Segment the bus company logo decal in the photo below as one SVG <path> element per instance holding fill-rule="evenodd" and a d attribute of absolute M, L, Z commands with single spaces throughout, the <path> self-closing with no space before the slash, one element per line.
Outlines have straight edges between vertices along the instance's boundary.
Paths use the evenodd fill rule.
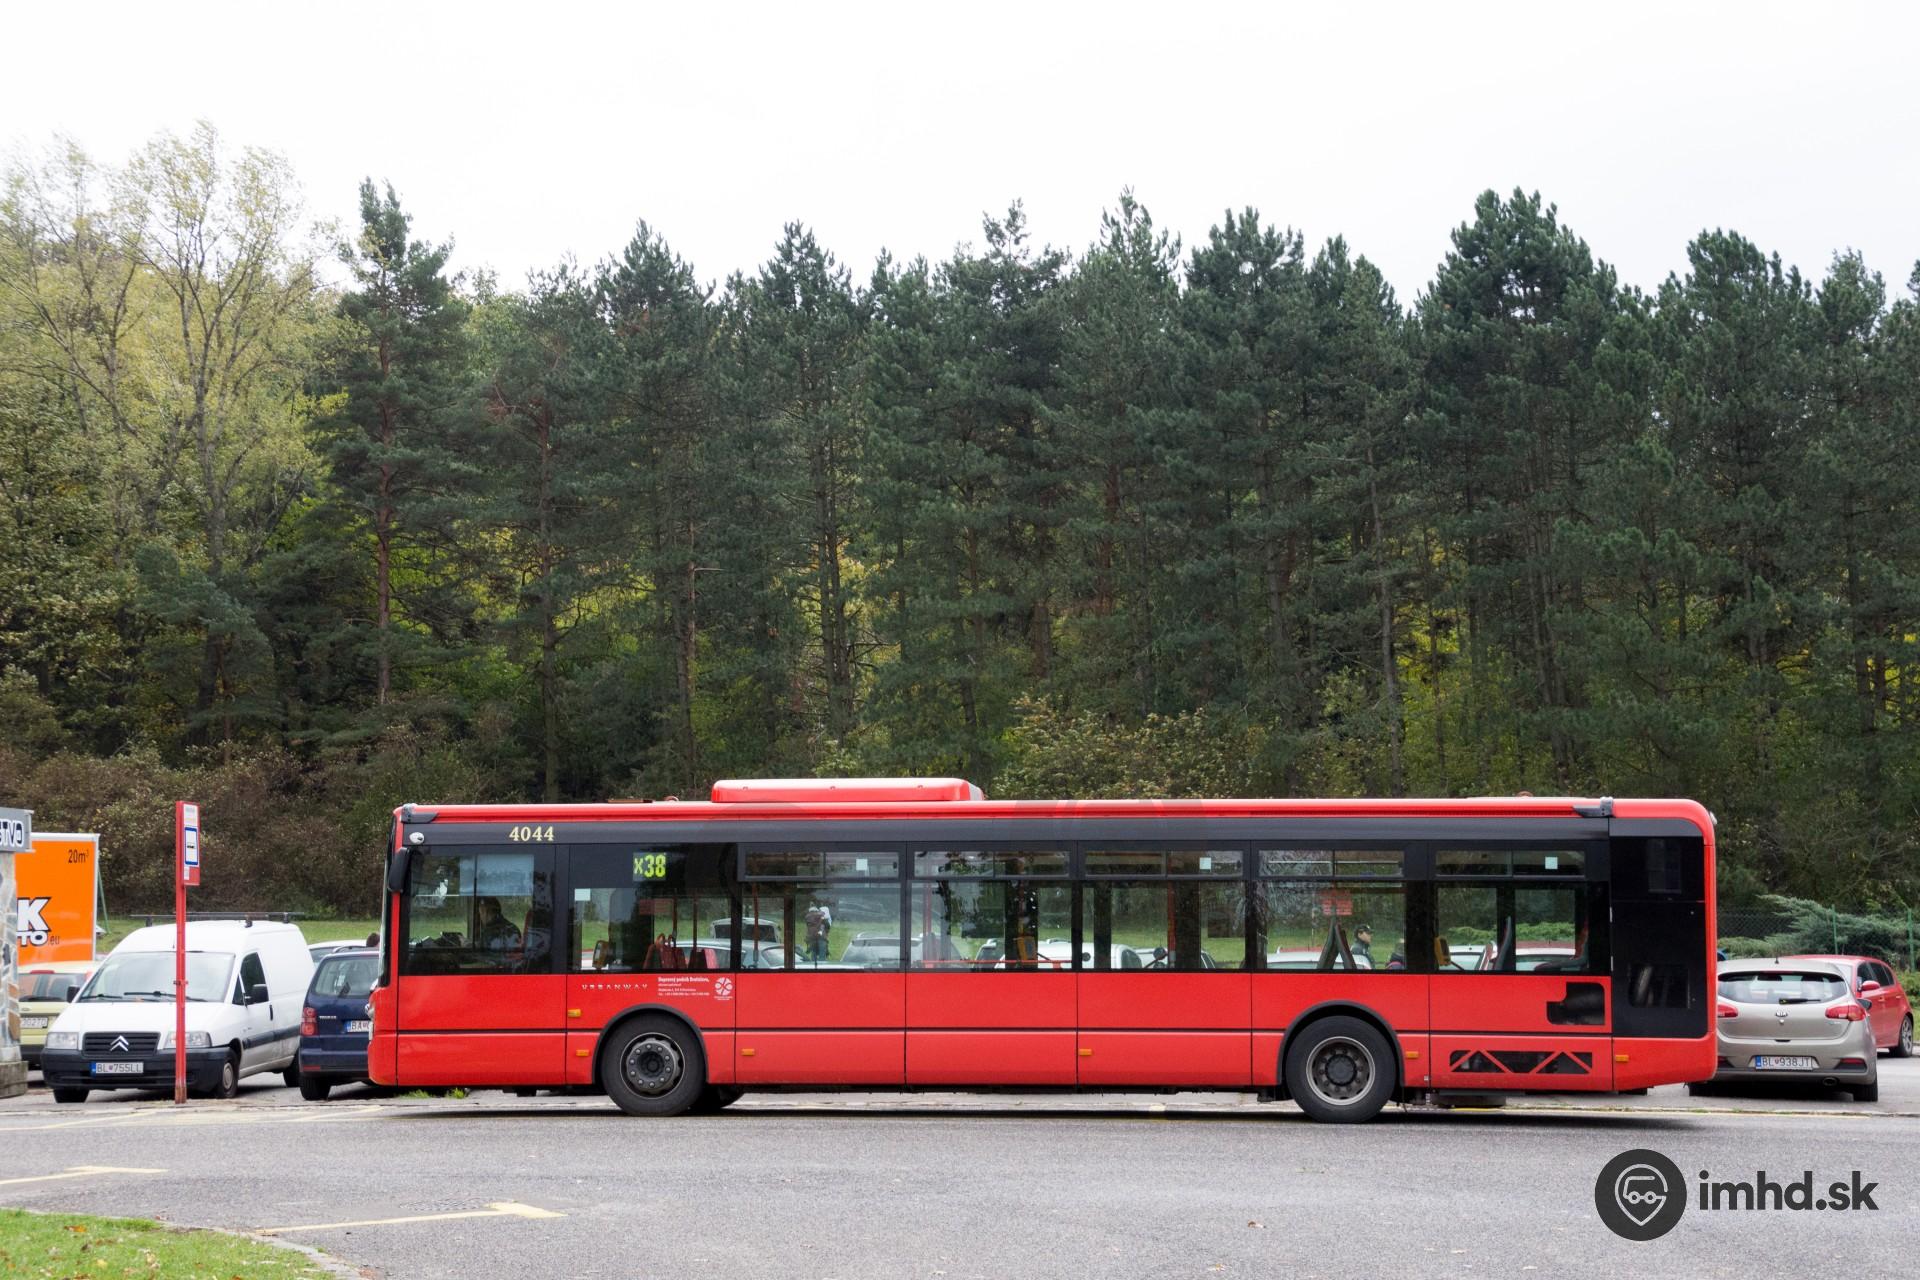
<path fill-rule="evenodd" d="M 1601 1170 L 1595 1182 L 1595 1205 L 1603 1222 L 1620 1237 L 1640 1243 L 1659 1238 L 1674 1228 L 1685 1212 L 1690 1194 L 1676 1163 L 1660 1153 L 1646 1149 L 1632 1149 L 1613 1158 Z M 1699 1171 L 1694 1207 L 1701 1210 L 1876 1211 L 1877 1182 L 1863 1180 L 1860 1170 L 1852 1170 L 1848 1181 L 1833 1180 L 1820 1193 L 1813 1170 L 1803 1170 L 1790 1181 L 1779 1181 L 1759 1169 L 1750 1180 L 1715 1181 L 1708 1170 Z"/>
<path fill-rule="evenodd" d="M 734 986 L 732 978 L 723 976 L 715 980 L 714 989 L 714 994 L 716 998 L 724 1000 L 732 998 Z"/>

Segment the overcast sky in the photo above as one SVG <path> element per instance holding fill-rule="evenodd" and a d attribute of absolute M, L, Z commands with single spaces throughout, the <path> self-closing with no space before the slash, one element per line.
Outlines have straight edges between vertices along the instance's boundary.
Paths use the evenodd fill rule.
<path fill-rule="evenodd" d="M 1704 227 L 1732 227 L 1818 277 L 1837 249 L 1856 248 L 1900 290 L 1920 255 L 1919 95 L 1913 77 L 1920 7 L 1845 3 L 1483 4 L 1123 4 L 649 5 L 332 3 L 315 7 L 254 3 L 11 7 L 0 24 L 8 50 L 0 83 L 0 140 L 35 149 L 59 131 L 113 161 L 156 132 L 210 119 L 231 142 L 270 146 L 291 158 L 315 216 L 351 219 L 361 176 L 392 180 L 423 235 L 457 241 L 455 267 L 491 266 L 509 283 L 569 252 L 591 262 L 619 248 L 643 216 L 708 280 L 761 263 L 788 219 L 806 221 L 864 283 L 877 251 L 938 257 L 977 235 L 981 214 L 1023 199 L 1037 239 L 1081 250 L 1124 185 L 1192 246 L 1228 207 L 1252 206 L 1317 243 L 1336 232 L 1381 265 L 1407 302 L 1424 286 L 1481 189 L 1536 188 L 1625 280 L 1650 288 L 1685 264 L 1684 244 Z"/>

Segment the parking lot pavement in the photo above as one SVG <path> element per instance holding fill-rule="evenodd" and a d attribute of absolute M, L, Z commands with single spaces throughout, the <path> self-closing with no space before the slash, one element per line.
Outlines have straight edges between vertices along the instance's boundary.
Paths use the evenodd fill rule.
<path fill-rule="evenodd" d="M 904 1092 L 749 1093 L 737 1106 L 740 1110 L 848 1110 L 1114 1114 L 1249 1113 L 1296 1110 L 1289 1104 L 1264 1103 L 1249 1094 L 1202 1092 L 1168 1094 Z M 1920 1116 L 1920 1057 L 1902 1060 L 1883 1056 L 1879 1062 L 1880 1098 L 1874 1103 L 1855 1102 L 1847 1092 L 1796 1085 L 1717 1087 L 1695 1095 L 1685 1086 L 1664 1086 L 1640 1095 L 1581 1095 L 1511 1096 L 1504 1104 L 1507 1109 L 1593 1112 L 1784 1113 Z M 307 1104 L 275 1074 L 243 1080 L 239 1097 L 228 1103 L 195 1103 L 195 1107 L 297 1107 L 322 1109 L 346 1105 L 383 1111 L 443 1107 L 445 1098 L 399 1095 L 369 1086 L 336 1087 L 328 1104 Z M 51 1110 L 58 1120 L 94 1119 L 102 1107 L 143 1108 L 170 1101 L 170 1094 L 124 1091 L 95 1093 L 83 1107 L 58 1107 L 33 1073 L 29 1094 L 0 1104 L 0 1119 L 21 1110 Z M 535 1101 L 498 1091 L 480 1091 L 458 1101 L 467 1109 L 524 1109 L 531 1105 L 563 1109 L 605 1109 L 608 1105 L 603 1098 L 543 1094 Z"/>
<path fill-rule="evenodd" d="M 379 1098 L 345 1090 L 338 1101 L 304 1105 L 289 1091 L 256 1087 L 236 1102 L 175 1106 L 151 1099 L 54 1106 L 41 1096 L 0 1104 L 0 1205 L 145 1217 L 275 1234 L 393 1277 L 435 1278 L 524 1273 L 587 1276 L 987 1276 L 1552 1275 L 1598 1268 L 1638 1276 L 1879 1274 L 1920 1248 L 1920 1118 L 1893 1115 L 1514 1110 L 1452 1114 L 1394 1109 L 1370 1126 L 1315 1126 L 1293 1109 L 1217 1097 L 774 1096 L 710 1117 L 632 1121 L 594 1097 Z M 1823 1182 L 1859 1173 L 1877 1186 L 1877 1209 L 1859 1213 L 1692 1213 L 1664 1240 L 1633 1245 L 1610 1234 L 1594 1210 L 1595 1175 L 1617 1153 L 1645 1146 L 1721 1179 L 1810 1169 Z"/>
<path fill-rule="evenodd" d="M 151 1217 L 273 1234 L 397 1277 L 455 1277 L 556 1268 L 578 1276 L 1149 1275 L 1557 1274 L 1599 1266 L 1638 1276 L 1874 1274 L 1920 1248 L 1920 1062 L 1883 1061 L 1879 1105 L 1811 1094 L 1691 1099 L 1682 1088 L 1626 1099 L 1538 1099 L 1489 1113 L 1392 1108 L 1371 1126 L 1314 1126 L 1295 1109 L 1234 1095 L 752 1094 L 722 1116 L 632 1121 L 595 1096 L 392 1097 L 360 1087 L 312 1105 L 271 1077 L 247 1084 L 238 1100 L 174 1106 L 156 1095 L 100 1095 L 83 1106 L 56 1106 L 42 1089 L 0 1104 L 0 1205 Z M 1721 1179 L 1812 1170 L 1823 1182 L 1858 1172 L 1879 1187 L 1873 1213 L 1692 1213 L 1664 1240 L 1635 1246 L 1610 1235 L 1594 1212 L 1594 1177 L 1610 1157 L 1642 1146 Z"/>

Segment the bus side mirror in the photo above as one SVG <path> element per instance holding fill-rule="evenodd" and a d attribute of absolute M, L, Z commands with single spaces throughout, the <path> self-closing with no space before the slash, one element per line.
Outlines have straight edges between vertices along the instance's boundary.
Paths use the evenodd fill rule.
<path fill-rule="evenodd" d="M 404 848 L 390 852 L 388 857 L 386 872 L 386 886 L 391 893 L 403 894 L 407 891 L 410 863 L 408 851 Z"/>

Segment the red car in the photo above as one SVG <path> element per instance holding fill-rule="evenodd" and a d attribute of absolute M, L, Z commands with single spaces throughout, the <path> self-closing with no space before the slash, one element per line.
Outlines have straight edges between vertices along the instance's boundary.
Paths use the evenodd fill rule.
<path fill-rule="evenodd" d="M 1868 1017 L 1876 1047 L 1890 1051 L 1892 1056 L 1902 1058 L 1913 1056 L 1914 1020 L 1912 1005 L 1889 965 L 1869 957 L 1836 955 L 1794 955 L 1780 958 L 1798 961 L 1823 961 L 1840 967 L 1847 976 L 1852 990 L 1868 1007 Z"/>

